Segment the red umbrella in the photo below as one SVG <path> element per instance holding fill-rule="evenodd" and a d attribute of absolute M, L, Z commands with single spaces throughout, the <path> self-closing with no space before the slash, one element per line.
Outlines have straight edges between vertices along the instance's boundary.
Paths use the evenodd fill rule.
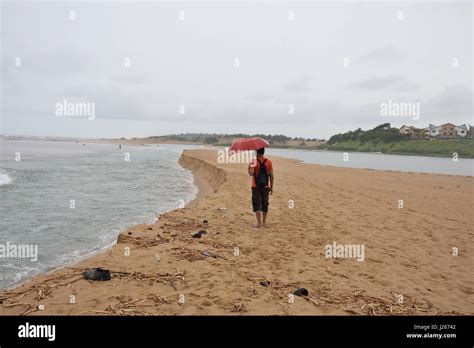
<path fill-rule="evenodd" d="M 239 140 L 234 141 L 229 150 L 229 152 L 236 151 L 234 152 L 242 151 L 257 150 L 261 148 L 269 147 L 269 143 L 265 140 L 259 137 L 255 137 L 253 138 L 247 138 Z"/>

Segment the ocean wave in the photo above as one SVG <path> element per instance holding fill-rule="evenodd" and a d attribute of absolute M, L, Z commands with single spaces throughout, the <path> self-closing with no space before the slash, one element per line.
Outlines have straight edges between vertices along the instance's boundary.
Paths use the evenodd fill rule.
<path fill-rule="evenodd" d="M 7 172 L 2 171 L 0 173 L 0 186 L 7 185 L 11 183 L 13 179 L 6 173 Z"/>
<path fill-rule="evenodd" d="M 0 265 L 0 278 L 1 282 L 0 287 L 1 290 L 13 289 L 20 284 L 38 274 L 42 271 L 41 266 L 33 267 L 25 265 L 18 265 L 11 263 L 4 263 Z"/>
<path fill-rule="evenodd" d="M 7 206 L 16 218 L 13 225 L 5 232 L 5 239 L 17 234 L 29 237 L 34 233 L 35 243 L 46 246 L 41 251 L 41 262 L 32 264 L 27 260 L 13 260 L 13 265 L 0 264 L 0 289 L 15 287 L 37 274 L 70 265 L 108 249 L 115 245 L 118 235 L 131 226 L 144 223 L 155 223 L 160 214 L 178 208 L 183 198 L 185 206 L 196 197 L 198 192 L 192 172 L 178 165 L 179 152 L 170 146 L 167 152 L 163 151 L 162 156 L 156 159 L 157 150 L 135 154 L 137 164 L 133 166 L 117 166 L 115 161 L 109 160 L 109 152 L 97 154 L 97 161 L 103 164 L 98 171 L 90 172 L 89 160 L 79 161 L 77 166 L 66 156 L 45 166 L 39 162 L 30 162 L 31 166 L 17 171 L 7 168 L 0 168 L 0 189 L 12 204 Z M 17 202 L 27 205 L 31 199 L 29 193 L 36 189 L 39 184 L 51 199 L 43 205 L 34 199 L 32 208 L 19 212 L 15 211 Z M 86 202 L 75 211 L 57 210 L 58 206 L 67 206 L 70 195 L 81 202 Z M 78 185 L 82 184 L 85 191 L 75 190 L 71 182 Z M 57 180 L 52 180 L 48 172 L 55 172 Z M 133 187 L 133 195 L 129 195 L 129 191 L 122 187 Z M 89 193 L 93 191 L 94 197 L 86 203 Z M 95 208 L 96 204 L 102 208 L 100 215 Z M 50 249 L 45 245 L 54 240 L 54 244 Z M 77 175 L 69 176 L 73 167 Z M 104 172 L 113 174 L 104 179 Z M 13 190 L 17 185 L 19 190 Z M 109 193 L 115 193 L 112 198 Z M 28 229 L 24 231 L 27 223 Z M 4 239 L 3 232 L 0 237 Z"/>

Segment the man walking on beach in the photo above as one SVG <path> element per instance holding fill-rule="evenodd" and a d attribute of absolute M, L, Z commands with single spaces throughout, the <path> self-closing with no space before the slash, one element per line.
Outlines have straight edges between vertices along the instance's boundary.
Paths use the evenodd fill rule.
<path fill-rule="evenodd" d="M 253 210 L 256 214 L 257 224 L 252 227 L 258 228 L 266 226 L 266 220 L 268 212 L 269 196 L 273 191 L 274 179 L 272 161 L 264 157 L 265 148 L 261 148 L 257 150 L 257 159 L 249 163 L 248 172 L 252 177 L 252 202 Z"/>

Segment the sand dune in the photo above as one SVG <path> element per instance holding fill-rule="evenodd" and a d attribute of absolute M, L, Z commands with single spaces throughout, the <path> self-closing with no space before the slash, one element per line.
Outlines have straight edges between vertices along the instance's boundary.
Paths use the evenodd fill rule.
<path fill-rule="evenodd" d="M 250 226 L 254 221 L 250 198 L 250 181 L 245 164 L 216 164 L 216 150 L 186 150 L 179 162 L 194 173 L 201 190 L 198 199 L 188 207 L 163 214 L 155 225 L 136 225 L 123 232 L 112 249 L 69 267 L 39 276 L 15 290 L 0 293 L 2 315 L 37 314 L 203 315 L 210 314 L 318 315 L 331 314 L 343 315 L 474 314 L 474 260 L 472 252 L 474 242 L 473 177 L 465 177 L 338 168 L 307 164 L 272 156 L 276 180 L 275 189 L 270 201 L 269 228 L 256 230 Z M 362 263 L 353 258 L 325 258 L 325 245 L 334 243 L 363 245 L 365 253 Z M 89 267 L 100 267 L 112 270 L 112 279 L 103 283 L 83 280 L 80 271 Z M 290 297 L 290 292 L 301 287 L 309 289 L 309 297 Z M 192 238 L 192 234 L 201 229 L 208 231 L 202 238 Z M 453 247 L 459 248 L 459 256 L 453 256 Z M 203 255 L 203 250 L 212 253 L 216 258 Z M 260 285 L 261 281 L 270 281 L 270 286 Z M 403 208 L 399 209 L 399 200 L 403 200 Z M 38 310 L 37 305 L 44 305 L 44 310 Z"/>

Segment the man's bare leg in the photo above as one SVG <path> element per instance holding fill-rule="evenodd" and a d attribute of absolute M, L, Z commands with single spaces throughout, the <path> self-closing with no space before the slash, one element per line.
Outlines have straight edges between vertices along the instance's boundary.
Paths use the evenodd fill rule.
<path fill-rule="evenodd" d="M 266 219 L 268 212 L 262 212 L 262 226 L 266 226 Z"/>
<path fill-rule="evenodd" d="M 256 213 L 255 211 L 257 222 L 257 224 L 255 225 L 253 225 L 253 227 L 260 228 L 262 225 L 261 220 L 262 222 L 262 213 L 261 211 L 257 211 Z"/>

